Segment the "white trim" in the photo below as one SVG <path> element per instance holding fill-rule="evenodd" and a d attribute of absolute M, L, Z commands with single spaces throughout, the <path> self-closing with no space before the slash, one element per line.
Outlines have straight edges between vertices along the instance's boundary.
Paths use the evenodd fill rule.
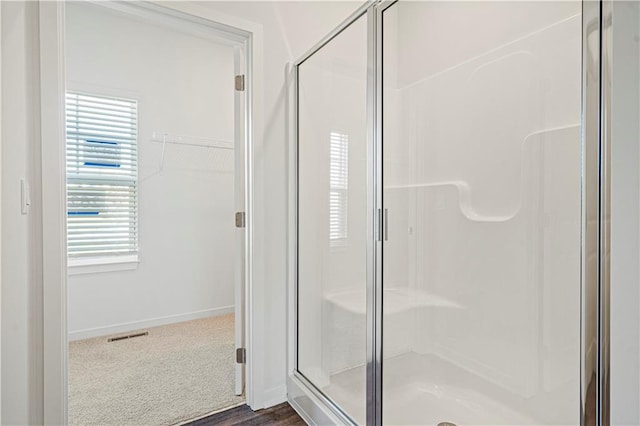
<path fill-rule="evenodd" d="M 222 307 L 160 317 L 138 321 L 117 324 L 69 332 L 69 341 L 73 341 L 128 332 L 141 329 L 188 321 L 210 317 L 214 317 L 229 314 L 234 312 L 234 305 Z"/>
<path fill-rule="evenodd" d="M 136 270 L 140 262 L 138 256 L 139 255 L 128 255 L 124 256 L 107 256 L 97 257 L 75 258 L 68 260 L 68 276 L 77 275 L 99 273 L 104 273 L 129 270 Z"/>
<path fill-rule="evenodd" d="M 287 201 L 287 315 L 287 377 L 293 377 L 296 369 L 296 362 L 295 362 L 297 341 L 296 328 L 296 314 L 297 304 L 296 283 L 297 279 L 296 258 L 296 248 L 297 244 L 296 233 L 296 220 L 297 180 L 296 113 L 295 109 L 296 99 L 296 67 L 291 63 L 287 63 L 286 68 L 286 103 L 285 108 L 287 144 L 287 158 L 288 162 L 287 173 L 288 194 Z"/>
<path fill-rule="evenodd" d="M 40 60 L 42 144 L 42 181 L 37 183 L 42 185 L 43 272 L 44 302 L 43 306 L 44 326 L 43 334 L 44 350 L 44 390 L 43 400 L 45 424 L 67 424 L 67 338 L 66 295 L 67 281 L 66 236 L 66 220 L 64 216 L 66 203 L 65 179 L 64 136 L 64 1 L 41 1 L 39 5 Z M 253 252 L 264 253 L 263 219 L 254 221 L 254 212 L 263 211 L 264 197 L 263 191 L 253 192 L 254 183 L 261 180 L 253 174 L 254 152 L 262 153 L 263 117 L 263 77 L 264 61 L 262 25 L 220 13 L 203 7 L 195 3 L 133 3 L 117 2 L 117 7 L 133 7 L 152 13 L 158 10 L 183 19 L 198 21 L 228 31 L 237 38 L 239 34 L 245 37 L 244 47 L 247 58 L 247 128 L 246 167 L 247 185 L 246 205 L 247 219 L 246 277 L 246 343 L 247 353 L 246 376 L 246 402 L 253 409 L 264 408 L 265 332 L 264 318 L 266 307 L 263 256 L 252 256 Z M 108 7 L 115 2 L 98 2 Z M 259 233 L 254 231 L 254 224 L 258 225 Z"/>
<path fill-rule="evenodd" d="M 40 53 L 41 151 L 41 182 L 33 181 L 36 185 L 40 182 L 42 198 L 41 210 L 32 213 L 42 215 L 42 242 L 41 246 L 43 287 L 43 419 L 45 424 L 67 424 L 67 350 L 66 281 L 67 275 L 66 216 L 65 140 L 64 135 L 65 121 L 64 112 L 65 90 L 64 49 L 64 3 L 40 1 L 39 6 Z"/>
<path fill-rule="evenodd" d="M 286 384 L 281 385 L 264 391 L 264 400 L 265 398 L 264 406 L 268 408 L 282 403 L 287 401 L 287 391 Z"/>

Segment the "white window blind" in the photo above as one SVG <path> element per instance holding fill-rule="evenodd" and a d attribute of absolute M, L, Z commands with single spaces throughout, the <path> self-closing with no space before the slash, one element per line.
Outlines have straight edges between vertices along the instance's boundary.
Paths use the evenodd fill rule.
<path fill-rule="evenodd" d="M 330 183 L 329 206 L 329 228 L 330 242 L 332 246 L 338 246 L 346 244 L 347 235 L 348 203 L 348 135 L 340 132 L 330 132 Z"/>
<path fill-rule="evenodd" d="M 69 257 L 128 255 L 136 254 L 138 245 L 137 210 L 137 101 L 111 98 L 78 93 L 68 92 L 66 96 L 66 138 L 68 253 Z"/>

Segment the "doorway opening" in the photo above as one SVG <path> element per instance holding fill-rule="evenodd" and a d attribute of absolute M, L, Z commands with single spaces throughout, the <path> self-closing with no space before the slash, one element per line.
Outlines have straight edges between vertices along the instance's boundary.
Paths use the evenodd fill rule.
<path fill-rule="evenodd" d="M 246 38 L 165 12 L 164 8 L 107 2 L 103 3 L 70 3 L 65 6 L 65 83 L 67 259 L 68 405 L 69 424 L 176 424 L 244 403 L 246 240 L 247 160 L 247 104 L 245 100 Z"/>

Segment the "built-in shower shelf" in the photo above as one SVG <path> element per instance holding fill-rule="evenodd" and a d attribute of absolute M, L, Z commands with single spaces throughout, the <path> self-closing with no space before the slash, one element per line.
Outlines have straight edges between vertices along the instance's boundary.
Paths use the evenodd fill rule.
<path fill-rule="evenodd" d="M 521 206 L 521 200 L 519 201 L 518 206 L 513 212 L 505 215 L 485 215 L 477 213 L 474 209 L 471 202 L 471 192 L 469 184 L 464 181 L 446 181 L 426 183 L 403 184 L 395 185 L 388 185 L 384 187 L 385 190 L 428 189 L 451 187 L 455 188 L 458 194 L 459 210 L 467 220 L 474 222 L 489 222 L 500 223 L 509 221 L 516 217 L 520 210 Z"/>
<path fill-rule="evenodd" d="M 463 307 L 454 302 L 442 297 L 422 290 L 411 288 L 396 287 L 383 290 L 384 310 L 384 314 L 392 314 L 404 312 L 417 308 L 436 308 L 459 309 Z M 364 290 L 350 290 L 331 293 L 326 295 L 325 299 L 332 304 L 350 312 L 362 315 L 366 315 L 366 294 Z"/>

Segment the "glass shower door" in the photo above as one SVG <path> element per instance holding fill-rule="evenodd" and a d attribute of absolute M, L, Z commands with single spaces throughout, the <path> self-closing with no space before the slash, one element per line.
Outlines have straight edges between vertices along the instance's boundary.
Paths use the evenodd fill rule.
<path fill-rule="evenodd" d="M 364 423 L 366 400 L 366 289 L 367 145 L 366 141 L 367 33 L 366 17 L 362 16 L 343 30 L 298 66 L 298 178 L 297 323 L 297 371 L 355 422 Z"/>
<path fill-rule="evenodd" d="M 447 422 L 459 425 L 579 425 L 580 349 L 581 151 L 581 83 L 582 23 L 580 2 L 398 2 L 381 12 L 382 40 L 382 91 L 383 203 L 387 219 L 383 254 L 383 420 L 385 424 L 435 425 Z"/>

